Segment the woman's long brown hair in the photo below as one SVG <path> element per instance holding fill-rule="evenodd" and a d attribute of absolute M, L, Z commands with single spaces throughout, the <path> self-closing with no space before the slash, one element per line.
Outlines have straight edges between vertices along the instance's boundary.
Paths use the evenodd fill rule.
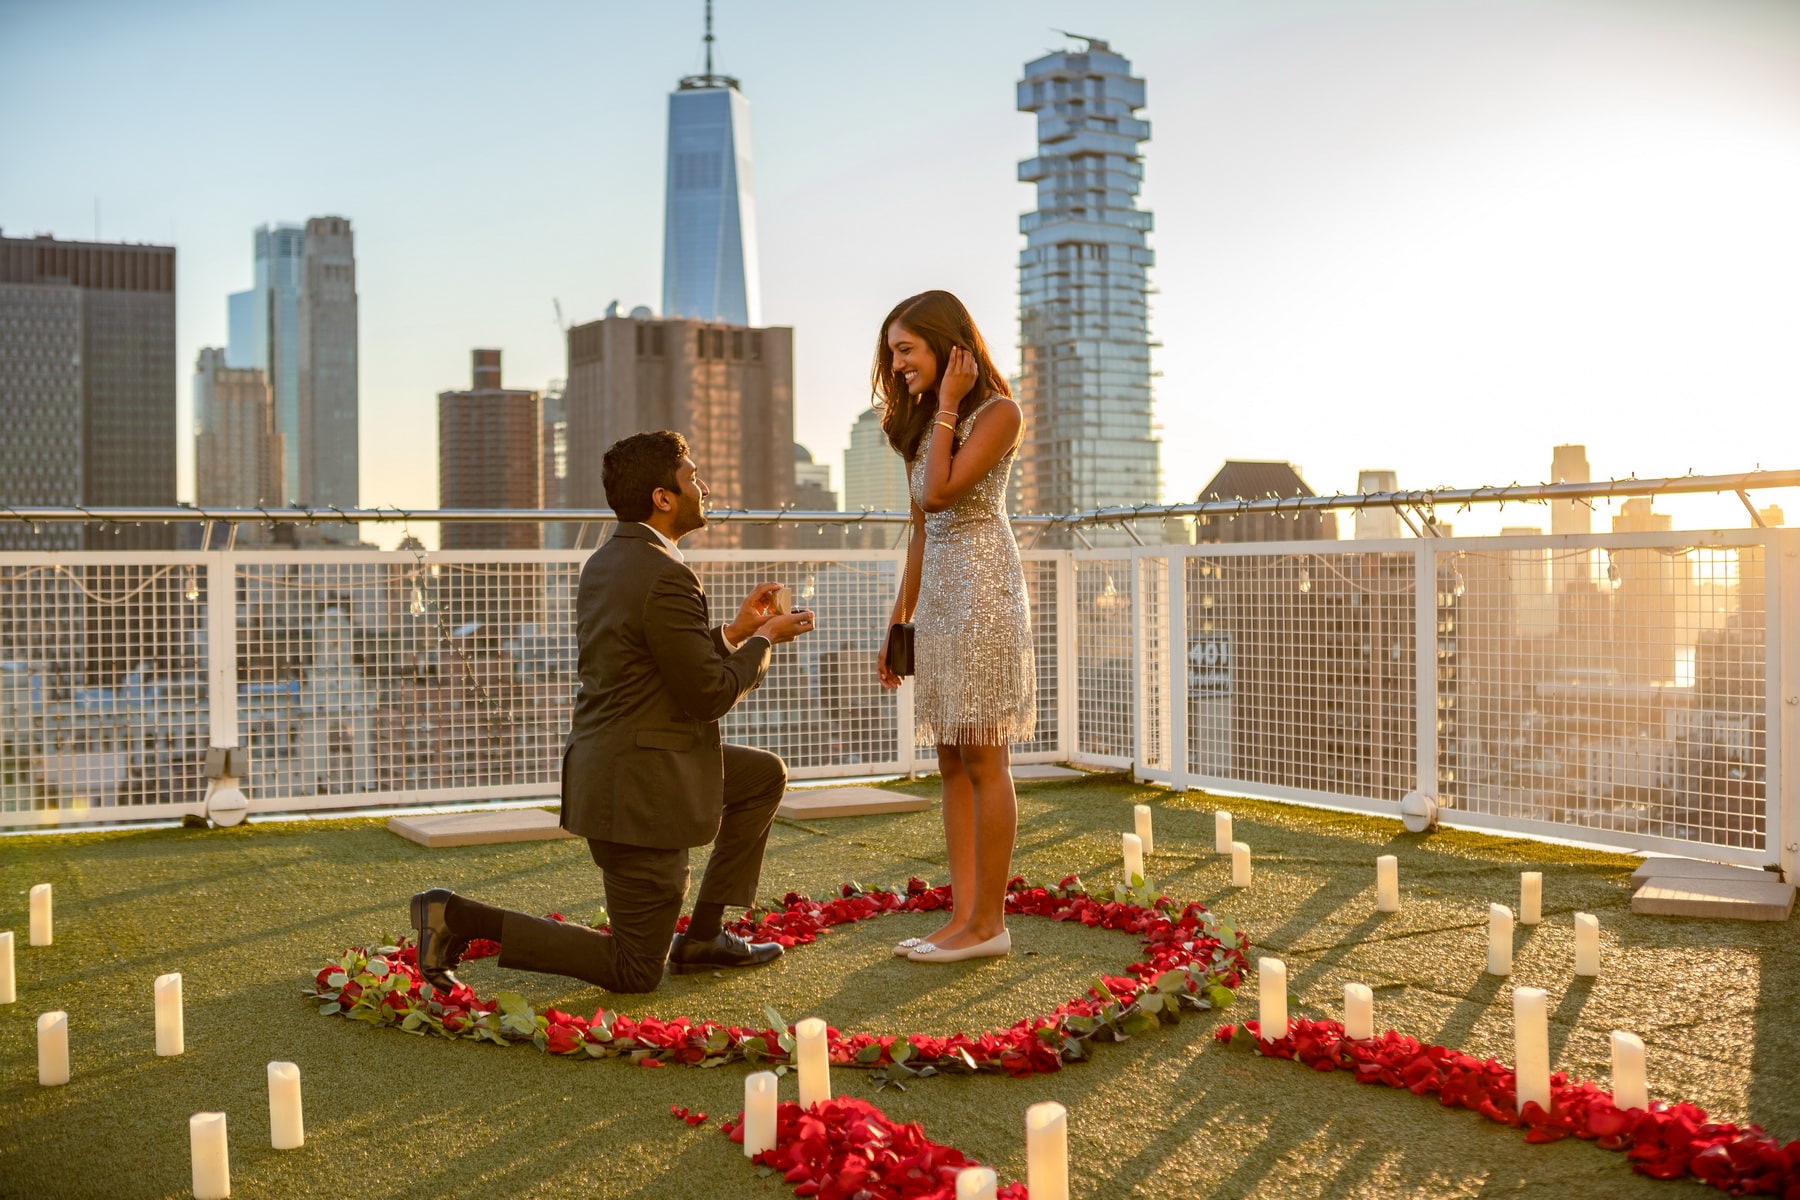
<path fill-rule="evenodd" d="M 937 416 L 936 383 L 916 402 L 891 367 L 892 355 L 887 344 L 888 332 L 896 322 L 925 342 L 936 359 L 939 378 L 948 365 L 952 347 L 968 349 L 977 361 L 978 381 L 959 405 L 959 421 L 994 394 L 1010 397 L 1010 387 L 993 363 L 986 344 L 965 306 L 951 292 L 933 289 L 911 297 L 897 304 L 880 325 L 871 377 L 874 403 L 883 410 L 881 426 L 892 447 L 909 463 L 914 459 L 926 434 Z"/>

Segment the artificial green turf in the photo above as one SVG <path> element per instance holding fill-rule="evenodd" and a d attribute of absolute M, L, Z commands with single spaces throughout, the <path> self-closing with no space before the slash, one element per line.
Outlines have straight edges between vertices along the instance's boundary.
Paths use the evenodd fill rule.
<path fill-rule="evenodd" d="M 715 1126 L 740 1108 L 745 1066 L 708 1070 L 554 1058 L 531 1049 L 439 1040 L 319 1016 L 300 988 L 330 954 L 401 931 L 408 895 L 438 883 L 523 910 L 588 916 L 601 906 L 600 876 L 577 841 L 428 850 L 391 835 L 374 819 L 42 836 L 0 840 L 0 926 L 16 930 L 19 1002 L 0 1009 L 0 1196 L 182 1197 L 189 1194 L 187 1116 L 205 1109 L 229 1114 L 234 1197 L 717 1197 L 789 1195 L 777 1178 L 761 1179 Z M 1254 888 L 1231 890 L 1227 861 L 1211 853 L 1214 799 L 1143 788 L 1110 778 L 1022 786 L 1018 869 L 1035 880 L 1111 880 L 1132 802 L 1154 806 L 1157 850 L 1148 867 L 1162 891 L 1230 914 L 1262 952 L 1284 957 L 1301 1012 L 1338 1017 L 1344 981 L 1375 987 L 1379 1025 L 1511 1061 L 1509 983 L 1483 974 L 1487 902 L 1517 903 L 1519 869 L 1544 871 L 1545 924 L 1521 930 L 1513 983 L 1550 989 L 1554 1065 L 1605 1082 L 1610 1028 L 1634 1029 L 1648 1042 L 1653 1094 L 1696 1101 L 1722 1119 L 1759 1121 L 1780 1137 L 1800 1135 L 1800 1088 L 1792 1082 L 1800 1040 L 1787 1017 L 1799 975 L 1790 925 L 1633 917 L 1626 858 L 1452 831 L 1414 838 L 1389 821 L 1241 800 L 1224 801 L 1256 856 Z M 1024 1173 L 1022 1114 L 1029 1102 L 1055 1098 L 1070 1107 L 1076 1196 L 1464 1196 L 1527 1190 L 1599 1198 L 1696 1194 L 1699 1184 L 1657 1184 L 1630 1173 L 1624 1156 L 1575 1141 L 1532 1147 L 1515 1131 L 1411 1095 L 1226 1050 L 1210 1039 L 1219 1019 L 1200 1014 L 1046 1077 L 940 1077 L 876 1095 L 866 1073 L 838 1070 L 833 1083 L 1020 1179 Z M 517 989 L 535 1005 L 756 1022 L 765 1003 L 792 1019 L 817 1013 L 845 1030 L 971 1032 L 1047 1009 L 1136 957 L 1129 936 L 1017 918 L 1013 957 L 930 969 L 891 957 L 892 941 L 930 929 L 926 916 L 893 916 L 837 930 L 763 971 L 668 979 L 658 994 L 617 998 L 570 981 L 475 964 L 467 975 L 480 992 Z M 945 874 L 935 813 L 777 824 L 761 890 L 826 893 L 846 879 L 890 883 Z M 294 1060 L 303 1072 L 308 1145 L 290 1153 L 268 1148 L 265 1063 Z M 172 969 L 184 973 L 187 1053 L 171 1060 L 154 1056 L 151 980 Z M 55 1007 L 69 1011 L 74 1079 L 59 1089 L 36 1086 L 35 1015 Z M 1572 910 L 1600 915 L 1605 972 L 1594 982 L 1573 979 Z M 24 946 L 28 889 L 54 883 L 57 941 L 48 949 Z M 1403 910 L 1374 913 L 1373 858 L 1399 855 Z M 671 1103 L 715 1114 L 697 1129 L 671 1118 Z M 1254 982 L 1228 1019 L 1254 1015 Z"/>

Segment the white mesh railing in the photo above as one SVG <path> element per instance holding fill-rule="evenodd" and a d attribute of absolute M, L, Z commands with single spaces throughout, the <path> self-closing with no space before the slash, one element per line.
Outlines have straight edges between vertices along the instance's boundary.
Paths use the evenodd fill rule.
<path fill-rule="evenodd" d="M 1800 757 L 1800 531 L 1744 531 L 1033 550 L 1024 553 L 1038 662 L 1038 731 L 1016 758 L 1132 769 L 1143 779 L 1388 813 L 1415 788 L 1439 795 L 1451 821 L 1530 834 L 1559 834 L 1763 864 L 1784 857 L 1782 807 L 1800 805 L 1788 763 Z M 586 551 L 262 550 L 0 554 L 0 825 L 130 820 L 201 811 L 208 746 L 243 747 L 251 808 L 262 811 L 553 796 L 575 685 L 574 592 Z M 696 549 L 688 554 L 722 622 L 753 583 L 776 579 L 820 615 L 816 632 L 777 653 L 767 681 L 725 720 L 726 738 L 780 752 L 796 780 L 885 775 L 932 769 L 932 749 L 913 738 L 910 689 L 881 690 L 872 669 L 897 586 L 903 550 Z"/>
<path fill-rule="evenodd" d="M 1746 531 L 1160 547 L 1075 552 L 1080 645 L 1076 671 L 1082 698 L 1076 759 L 1117 766 L 1128 753 L 1139 778 L 1386 813 L 1415 788 L 1438 797 L 1452 822 L 1530 834 L 1564 836 L 1762 864 L 1784 860 L 1781 809 L 1800 805 L 1800 792 L 1780 767 L 1800 754 L 1800 652 L 1800 532 Z M 1167 704 L 1170 644 L 1185 644 L 1184 704 Z"/>

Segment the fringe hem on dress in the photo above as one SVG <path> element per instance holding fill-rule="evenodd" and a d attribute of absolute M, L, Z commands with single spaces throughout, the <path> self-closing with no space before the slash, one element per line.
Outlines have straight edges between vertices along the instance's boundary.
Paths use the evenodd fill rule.
<path fill-rule="evenodd" d="M 1029 646 L 987 662 L 964 661 L 953 636 L 920 632 L 915 636 L 915 736 L 920 744 L 957 745 L 1007 745 L 1031 739 L 1036 730 L 1035 659 Z"/>

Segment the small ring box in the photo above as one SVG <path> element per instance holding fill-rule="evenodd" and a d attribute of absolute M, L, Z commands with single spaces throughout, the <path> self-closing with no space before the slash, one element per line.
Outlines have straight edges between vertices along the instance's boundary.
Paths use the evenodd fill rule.
<path fill-rule="evenodd" d="M 770 601 L 776 614 L 785 615 L 793 611 L 793 597 L 791 589 L 785 585 L 780 587 L 772 594 Z"/>

